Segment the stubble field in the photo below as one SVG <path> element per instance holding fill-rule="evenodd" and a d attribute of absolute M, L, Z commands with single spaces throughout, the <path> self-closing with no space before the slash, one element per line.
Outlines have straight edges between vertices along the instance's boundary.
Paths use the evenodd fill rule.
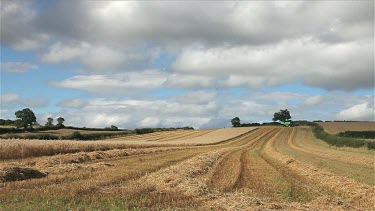
<path fill-rule="evenodd" d="M 337 134 L 341 132 L 350 131 L 375 131 L 375 123 L 374 121 L 371 121 L 367 122 L 319 122 L 318 124 L 323 127 L 326 132 L 332 134 Z"/>
<path fill-rule="evenodd" d="M 86 142 L 51 141 L 49 145 L 44 142 L 35 143 L 34 151 L 41 150 L 47 146 L 69 144 L 50 154 L 30 154 L 26 157 L 20 155 L 1 159 L 0 168 L 0 210 L 152 210 L 173 210 L 177 209 L 204 210 L 271 210 L 275 209 L 296 210 L 373 210 L 375 206 L 375 152 L 364 148 L 359 149 L 330 147 L 325 142 L 315 139 L 309 127 L 286 128 L 282 127 L 260 127 L 258 128 L 244 128 L 209 130 L 161 132 L 130 137 L 115 138 L 104 141 Z M 45 174 L 42 178 L 19 181 L 6 181 L 8 172 L 18 168 L 35 170 Z M 17 146 L 30 147 L 32 140 L 17 140 Z M 3 152 L 12 145 L 11 140 L 2 140 Z M 93 147 L 88 150 L 83 150 L 94 144 L 111 147 L 100 149 Z M 77 149 L 85 152 L 79 152 L 68 149 Z"/>

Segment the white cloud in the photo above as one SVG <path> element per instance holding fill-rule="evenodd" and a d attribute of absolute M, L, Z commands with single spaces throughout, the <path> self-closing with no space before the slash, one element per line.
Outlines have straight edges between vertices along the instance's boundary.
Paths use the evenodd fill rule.
<path fill-rule="evenodd" d="M 123 93 L 137 93 L 149 89 L 157 88 L 161 87 L 166 79 L 166 74 L 161 71 L 155 70 L 146 70 L 148 71 L 136 72 L 132 72 L 109 75 L 96 75 L 80 76 L 76 76 L 66 79 L 62 81 L 53 81 L 49 83 L 55 86 L 74 89 L 83 90 L 93 93 L 102 94 L 106 94 L 110 93 L 114 94 Z"/>
<path fill-rule="evenodd" d="M 152 50 L 145 52 L 135 52 L 128 49 L 125 50 L 107 46 L 93 45 L 86 42 L 79 42 L 75 41 L 67 42 L 62 42 L 58 41 L 50 46 L 46 52 L 41 57 L 41 62 L 53 64 L 68 62 L 68 63 L 79 62 L 83 65 L 85 72 L 111 72 L 126 71 L 135 68 L 140 68 L 148 66 L 153 61 L 157 55 L 157 50 Z"/>
<path fill-rule="evenodd" d="M 175 88 L 183 88 L 187 89 L 196 88 L 206 88 L 213 87 L 217 86 L 217 82 L 216 82 L 214 77 L 198 75 L 178 74 L 169 74 L 168 77 L 163 85 L 166 87 Z"/>
<path fill-rule="evenodd" d="M 30 98 L 22 99 L 19 95 L 12 93 L 8 93 L 0 96 L 1 102 L 1 106 L 4 107 L 10 107 L 13 105 L 21 105 L 27 107 L 35 108 L 39 108 L 48 106 L 49 102 L 49 99 L 46 97 L 41 96 L 37 96 Z"/>
<path fill-rule="evenodd" d="M 70 99 L 59 102 L 57 105 L 62 107 L 73 108 L 81 108 L 87 104 L 86 102 L 78 98 L 73 98 L 75 99 Z"/>
<path fill-rule="evenodd" d="M 184 50 L 177 58 L 170 68 L 181 75 L 185 74 L 204 77 L 214 77 L 218 84 L 226 86 L 233 86 L 255 88 L 266 86 L 273 86 L 302 80 L 309 85 L 321 87 L 329 90 L 336 89 L 348 90 L 373 87 L 374 83 L 374 59 L 373 39 L 359 42 L 351 42 L 336 44 L 330 44 L 322 43 L 310 38 L 305 38 L 301 39 L 285 41 L 278 44 L 258 47 L 245 46 L 237 47 L 197 48 L 189 48 Z"/>
<path fill-rule="evenodd" d="M 172 98 L 173 99 L 179 103 L 186 104 L 207 104 L 213 101 L 217 96 L 217 94 L 213 92 L 199 91 L 195 91 L 193 92 L 192 92 L 182 95 Z"/>
<path fill-rule="evenodd" d="M 39 68 L 37 67 L 39 66 L 26 62 L 1 62 L 1 72 L 19 73 L 22 73 L 27 72 L 31 70 Z"/>
<path fill-rule="evenodd" d="M 49 105 L 49 99 L 46 97 L 39 96 L 35 96 L 35 97 L 24 99 L 20 101 L 20 104 L 27 107 L 34 108 L 41 108 L 45 107 Z"/>
<path fill-rule="evenodd" d="M 340 120 L 360 120 L 364 121 L 368 120 L 373 121 L 375 120 L 375 116 L 374 105 L 372 105 L 368 103 L 365 103 L 361 104 L 355 105 L 342 111 L 337 114 L 337 119 Z"/>
<path fill-rule="evenodd" d="M 160 122 L 159 118 L 153 117 L 147 117 L 143 119 L 138 123 L 139 128 L 140 127 L 155 127 L 159 126 Z"/>
<path fill-rule="evenodd" d="M 70 61 L 78 58 L 82 56 L 87 52 L 89 48 L 88 44 L 83 42 L 81 43 L 74 43 L 66 44 L 61 42 L 57 42 L 48 48 L 48 52 L 44 54 L 41 58 L 42 61 L 46 63 L 58 63 L 66 61 Z"/>
<path fill-rule="evenodd" d="M 19 101 L 20 99 L 20 98 L 17 94 L 11 93 L 7 93 L 9 94 L 4 94 L 0 96 L 1 102 L 4 103 L 15 103 Z"/>
<path fill-rule="evenodd" d="M 317 105 L 321 103 L 325 100 L 325 97 L 321 95 L 317 95 L 309 97 L 303 102 L 304 107 L 305 106 L 313 106 Z"/>

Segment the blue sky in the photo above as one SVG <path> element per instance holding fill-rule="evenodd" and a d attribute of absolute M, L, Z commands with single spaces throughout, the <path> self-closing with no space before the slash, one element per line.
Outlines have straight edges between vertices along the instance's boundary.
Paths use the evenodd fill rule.
<path fill-rule="evenodd" d="M 367 1 L 263 2 L 177 2 L 61 1 L 52 1 L 47 4 L 43 1 L 2 1 L 1 9 L 1 118 L 15 119 L 14 112 L 25 107 L 31 108 L 37 115 L 38 122 L 44 124 L 47 118 L 65 117 L 67 125 L 98 127 L 105 127 L 113 124 L 123 128 L 193 126 L 197 128 L 222 127 L 230 125 L 230 119 L 238 115 L 243 122 L 258 122 L 271 121 L 273 113 L 281 109 L 290 109 L 293 119 L 324 120 L 374 120 L 374 1 Z"/>

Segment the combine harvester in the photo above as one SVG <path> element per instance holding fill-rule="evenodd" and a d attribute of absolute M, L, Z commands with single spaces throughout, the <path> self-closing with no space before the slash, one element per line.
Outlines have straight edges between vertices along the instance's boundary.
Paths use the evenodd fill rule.
<path fill-rule="evenodd" d="M 291 121 L 287 121 L 283 122 L 281 121 L 279 122 L 282 126 L 283 125 L 286 127 L 291 127 L 292 125 Z"/>

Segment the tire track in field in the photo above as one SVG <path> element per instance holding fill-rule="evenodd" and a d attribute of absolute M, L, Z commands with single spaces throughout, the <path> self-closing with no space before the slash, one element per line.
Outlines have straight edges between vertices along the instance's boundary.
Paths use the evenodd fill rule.
<path fill-rule="evenodd" d="M 243 155 L 245 154 L 246 150 L 250 148 L 255 144 L 261 139 L 270 134 L 272 130 L 267 129 L 263 129 L 250 134 L 249 134 L 234 141 L 229 144 L 223 144 L 228 146 L 225 147 L 231 146 L 231 147 L 235 146 L 231 151 L 222 157 L 222 158 L 214 168 L 212 174 L 208 183 L 208 187 L 213 190 L 217 190 L 221 192 L 226 192 L 231 190 L 237 185 L 241 173 L 243 168 Z"/>
<path fill-rule="evenodd" d="M 272 128 L 268 128 L 257 132 L 257 136 L 250 140 L 249 137 L 244 137 L 245 141 L 240 139 L 238 143 L 233 142 L 233 144 L 240 144 L 225 156 L 221 160 L 213 169 L 213 173 L 207 185 L 213 190 L 218 190 L 222 192 L 226 192 L 231 191 L 235 189 L 245 188 L 247 186 L 248 178 L 248 172 L 253 173 L 253 171 L 247 168 L 251 167 L 248 160 L 249 154 L 249 150 L 253 148 L 274 135 L 277 131 L 277 129 Z"/>
<path fill-rule="evenodd" d="M 293 127 L 292 135 L 288 139 L 284 141 L 282 146 L 278 145 L 279 151 L 295 159 L 313 166 L 321 168 L 335 174 L 352 178 L 360 182 L 365 183 L 371 185 L 375 185 L 374 168 L 366 165 L 352 163 L 343 161 L 344 160 L 338 160 L 329 156 L 323 156 L 310 150 L 305 150 L 300 148 L 296 146 L 296 140 L 299 129 Z"/>
<path fill-rule="evenodd" d="M 271 129 L 269 133 L 260 139 L 252 146 L 243 153 L 241 157 L 241 172 L 236 185 L 237 190 L 249 191 L 256 195 L 260 196 L 264 196 L 276 198 L 282 198 L 278 194 L 285 185 L 283 179 L 274 167 L 265 161 L 259 154 L 262 147 L 269 139 L 273 137 L 278 133 L 279 133 L 280 129 L 275 128 Z"/>
<path fill-rule="evenodd" d="M 314 198 L 316 198 L 322 190 L 321 188 L 317 188 L 316 185 L 311 183 L 302 176 L 290 170 L 287 166 L 288 162 L 294 162 L 291 160 L 287 161 L 287 163 L 282 163 L 273 158 L 267 154 L 266 149 L 267 145 L 272 145 L 276 142 L 281 142 L 295 136 L 295 132 L 294 129 L 286 128 L 282 128 L 275 136 L 263 143 L 261 147 L 259 155 L 270 165 L 275 169 L 276 169 L 281 176 L 286 182 L 287 186 L 284 193 L 290 200 L 303 202 L 310 201 Z"/>
<path fill-rule="evenodd" d="M 239 176 L 241 169 L 241 158 L 243 153 L 244 153 L 243 149 L 238 149 L 230 152 L 222 158 L 220 162 L 218 163 L 216 168 L 208 183 L 208 187 L 213 190 L 217 190 L 221 192 L 226 192 L 232 190 Z"/>
<path fill-rule="evenodd" d="M 357 165 L 367 165 L 368 167 L 375 168 L 375 154 L 362 154 L 351 152 L 345 151 L 341 151 L 334 148 L 326 148 L 313 143 L 312 139 L 315 139 L 312 134 L 311 130 L 303 128 L 298 128 L 297 133 L 295 139 L 288 140 L 288 146 L 294 150 L 296 150 L 316 156 L 322 158 L 327 159 L 338 162 Z"/>
<path fill-rule="evenodd" d="M 284 165 L 287 171 L 297 175 L 304 181 L 311 185 L 306 187 L 313 188 L 309 191 L 313 191 L 318 193 L 309 204 L 313 206 L 318 206 L 322 203 L 326 203 L 330 204 L 338 209 L 344 207 L 336 207 L 344 204 L 346 209 L 370 210 L 375 207 L 375 188 L 368 185 L 359 183 L 349 178 L 338 175 L 327 171 L 321 168 L 321 166 L 315 166 L 299 160 L 300 159 L 295 160 L 287 155 L 277 151 L 279 145 L 275 145 L 275 140 L 271 140 L 266 144 L 264 152 L 266 156 L 270 157 L 273 160 L 280 165 Z M 286 144 L 288 139 L 282 141 Z M 292 133 L 289 131 L 291 137 Z M 339 204 L 337 201 L 339 198 Z"/>
<path fill-rule="evenodd" d="M 290 146 L 297 149 L 301 151 L 308 152 L 318 156 L 326 157 L 338 161 L 349 163 L 362 165 L 366 165 L 371 167 L 375 167 L 375 160 L 374 158 L 375 154 L 365 154 L 366 150 L 361 152 L 338 150 L 341 148 L 322 146 L 318 144 L 321 140 L 316 139 L 313 134 L 310 127 L 298 127 L 297 138 L 292 141 Z"/>

